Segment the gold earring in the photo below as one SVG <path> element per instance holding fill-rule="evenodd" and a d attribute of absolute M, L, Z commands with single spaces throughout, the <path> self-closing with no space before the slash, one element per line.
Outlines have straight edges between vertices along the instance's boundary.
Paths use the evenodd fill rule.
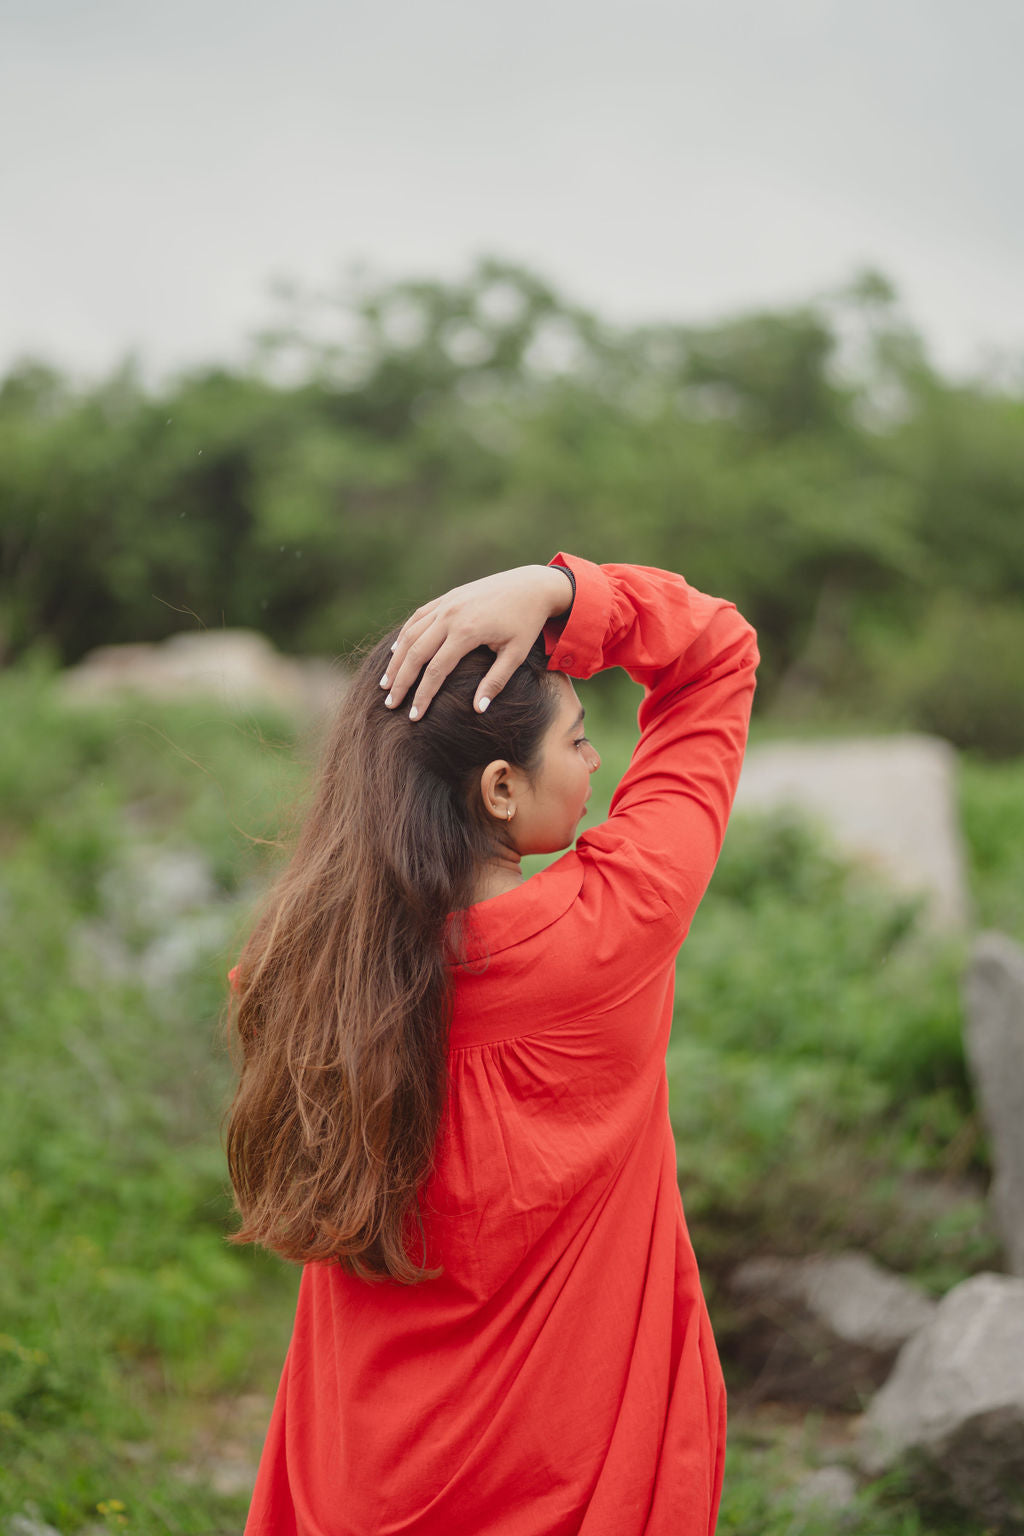
<path fill-rule="evenodd" d="M 513 809 L 514 808 L 510 807 L 507 812 L 507 820 L 511 821 L 513 814 Z"/>

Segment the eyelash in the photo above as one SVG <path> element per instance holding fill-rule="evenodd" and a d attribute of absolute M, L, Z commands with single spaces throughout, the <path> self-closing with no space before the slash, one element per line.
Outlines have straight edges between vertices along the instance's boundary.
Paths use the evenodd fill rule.
<path fill-rule="evenodd" d="M 573 742 L 578 747 L 585 744 L 589 745 L 590 743 L 589 738 L 584 735 Z"/>

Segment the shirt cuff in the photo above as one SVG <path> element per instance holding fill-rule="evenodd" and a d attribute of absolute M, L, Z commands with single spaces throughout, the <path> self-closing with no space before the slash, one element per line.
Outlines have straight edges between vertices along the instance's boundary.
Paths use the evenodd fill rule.
<path fill-rule="evenodd" d="M 600 566 L 576 556 L 559 553 L 548 563 L 566 571 L 573 583 L 574 599 L 568 617 L 560 617 L 546 625 L 543 634 L 549 670 L 561 671 L 576 678 L 587 678 L 602 669 L 605 642 L 611 617 L 612 591 L 608 578 Z"/>

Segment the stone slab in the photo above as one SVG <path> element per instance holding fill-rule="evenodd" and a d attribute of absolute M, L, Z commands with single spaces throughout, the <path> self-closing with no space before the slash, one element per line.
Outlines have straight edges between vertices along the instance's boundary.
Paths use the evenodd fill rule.
<path fill-rule="evenodd" d="M 844 854 L 868 864 L 901 893 L 924 896 L 928 918 L 938 928 L 956 931 L 966 926 L 969 916 L 965 862 L 956 795 L 956 752 L 946 741 L 916 733 L 874 738 L 859 737 L 815 742 L 773 742 L 749 749 L 735 800 L 737 812 L 796 811 L 818 825 Z"/>

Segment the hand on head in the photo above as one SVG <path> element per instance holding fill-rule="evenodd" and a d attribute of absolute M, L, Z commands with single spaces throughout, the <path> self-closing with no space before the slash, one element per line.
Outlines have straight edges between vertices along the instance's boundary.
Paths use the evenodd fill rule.
<path fill-rule="evenodd" d="M 482 713 L 523 661 L 547 621 L 567 611 L 572 601 L 572 582 L 559 567 L 533 565 L 515 568 L 460 586 L 417 609 L 402 627 L 380 687 L 388 689 L 387 706 L 399 708 L 419 676 L 409 711 L 412 720 L 422 717 L 440 687 L 461 658 L 483 644 L 495 653 L 495 662 L 479 684 L 473 706 Z"/>

